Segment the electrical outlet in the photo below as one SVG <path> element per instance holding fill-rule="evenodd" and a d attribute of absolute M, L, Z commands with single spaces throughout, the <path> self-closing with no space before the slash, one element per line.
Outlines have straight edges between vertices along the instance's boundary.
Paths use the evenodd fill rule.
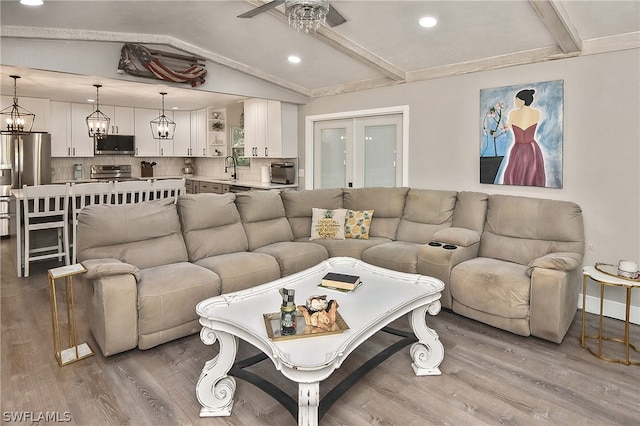
<path fill-rule="evenodd" d="M 299 177 L 304 178 L 305 174 L 305 170 L 303 169 L 299 169 L 298 172 Z"/>

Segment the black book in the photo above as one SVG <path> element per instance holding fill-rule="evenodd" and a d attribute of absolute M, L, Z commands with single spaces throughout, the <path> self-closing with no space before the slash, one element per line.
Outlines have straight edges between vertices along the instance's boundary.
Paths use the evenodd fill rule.
<path fill-rule="evenodd" d="M 351 275 L 335 273 L 327 273 L 322 280 L 321 285 L 327 287 L 331 287 L 339 289 L 352 290 L 356 288 L 360 282 L 360 277 Z"/>

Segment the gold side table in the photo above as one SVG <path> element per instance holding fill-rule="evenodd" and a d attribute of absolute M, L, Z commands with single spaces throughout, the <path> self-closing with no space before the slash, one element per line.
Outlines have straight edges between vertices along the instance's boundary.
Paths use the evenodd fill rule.
<path fill-rule="evenodd" d="M 78 344 L 75 316 L 75 306 L 73 290 L 73 276 L 87 272 L 82 264 L 75 264 L 56 268 L 48 270 L 50 289 L 51 312 L 52 318 L 53 335 L 54 355 L 60 367 L 88 357 L 94 355 L 93 349 L 86 343 Z M 68 349 L 62 349 L 58 303 L 56 291 L 56 280 L 65 278 L 65 298 L 67 314 L 68 344 Z"/>
<path fill-rule="evenodd" d="M 585 348 L 592 354 L 605 361 L 621 363 L 627 365 L 640 365 L 640 361 L 632 360 L 630 356 L 632 350 L 640 354 L 640 352 L 630 341 L 629 335 L 630 319 L 631 293 L 632 289 L 640 287 L 640 280 L 628 279 L 617 275 L 617 266 L 600 263 L 596 263 L 595 267 L 589 266 L 583 268 L 583 292 L 581 346 Z M 603 332 L 603 309 L 604 291 L 605 287 L 622 287 L 626 288 L 626 306 L 624 338 L 611 337 L 605 336 Z M 599 327 L 597 335 L 585 335 L 586 311 L 585 307 L 587 282 L 589 278 L 600 285 Z M 619 359 L 607 357 L 603 355 L 603 341 L 610 341 L 620 343 L 625 346 L 625 359 Z M 587 343 L 588 339 L 597 341 L 597 350 L 592 349 Z"/>

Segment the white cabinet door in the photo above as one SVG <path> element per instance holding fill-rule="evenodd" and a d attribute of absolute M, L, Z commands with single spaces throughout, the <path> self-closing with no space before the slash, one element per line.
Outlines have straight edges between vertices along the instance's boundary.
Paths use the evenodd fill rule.
<path fill-rule="evenodd" d="M 173 111 L 173 120 L 176 124 L 173 142 L 173 156 L 184 157 L 192 156 L 191 139 L 191 113 L 188 111 Z"/>
<path fill-rule="evenodd" d="M 71 153 L 71 103 L 65 102 L 60 102 L 50 101 L 50 114 L 51 124 L 50 128 L 51 140 L 51 153 L 52 157 L 68 157 Z"/>
<path fill-rule="evenodd" d="M 134 108 L 126 107 L 103 105 L 105 106 L 100 106 L 100 110 L 109 117 L 110 123 L 109 134 L 120 135 L 134 135 L 135 129 L 134 112 Z"/>
<path fill-rule="evenodd" d="M 161 140 L 157 140 L 159 148 L 159 156 L 167 157 L 171 157 L 174 156 L 174 140 L 172 139 L 159 139 Z"/>
<path fill-rule="evenodd" d="M 154 139 L 151 132 L 150 121 L 158 117 L 157 110 L 151 109 L 135 108 L 135 142 L 136 152 L 135 156 L 140 157 L 153 157 L 158 156 L 160 152 L 158 140 Z"/>
<path fill-rule="evenodd" d="M 94 139 L 89 137 L 86 122 L 86 117 L 90 115 L 94 110 L 94 106 L 90 104 L 85 104 L 71 103 L 71 136 L 70 157 L 94 157 Z"/>
<path fill-rule="evenodd" d="M 250 99 L 244 102 L 245 124 L 245 155 L 249 156 L 267 158 L 291 158 L 297 156 L 297 107 L 292 104 L 284 104 L 279 101 L 260 99 Z"/>
<path fill-rule="evenodd" d="M 199 110 L 191 111 L 191 156 L 196 157 L 206 157 L 207 139 L 207 109 L 201 109 Z"/>

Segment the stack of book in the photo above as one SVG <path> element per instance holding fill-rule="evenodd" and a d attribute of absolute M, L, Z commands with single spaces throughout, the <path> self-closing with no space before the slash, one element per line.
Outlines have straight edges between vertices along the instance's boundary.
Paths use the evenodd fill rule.
<path fill-rule="evenodd" d="M 361 285 L 360 277 L 346 274 L 334 273 L 327 273 L 323 278 L 321 284 L 318 286 L 320 287 L 347 292 L 351 291 L 355 289 Z"/>

